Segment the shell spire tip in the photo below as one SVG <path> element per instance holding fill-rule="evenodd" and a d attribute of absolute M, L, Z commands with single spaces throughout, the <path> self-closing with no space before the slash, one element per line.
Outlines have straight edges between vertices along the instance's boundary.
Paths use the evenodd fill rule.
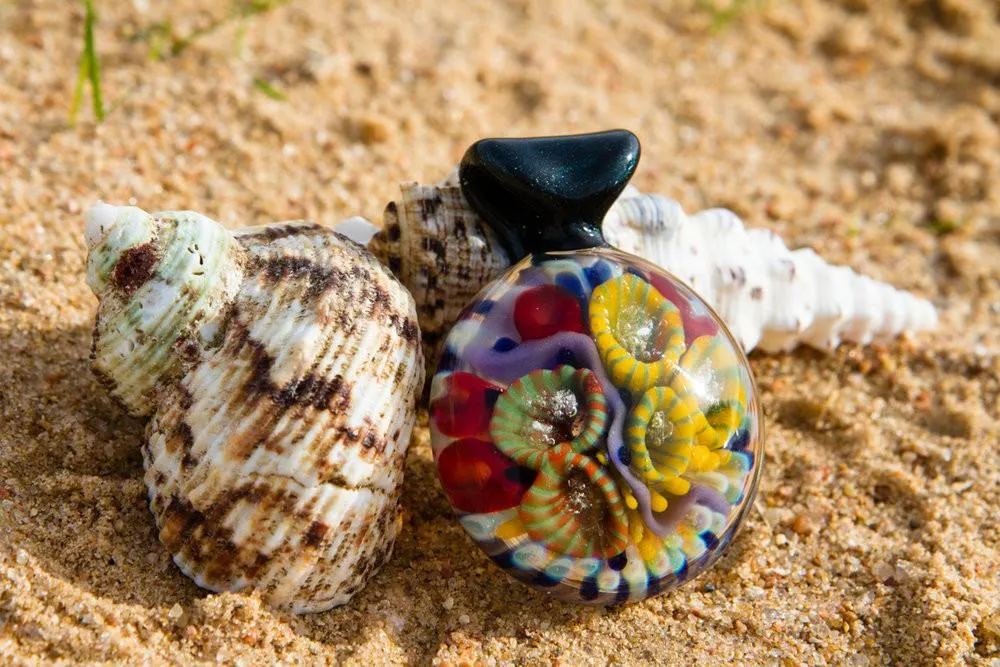
<path fill-rule="evenodd" d="M 107 235 L 110 229 L 117 224 L 132 220 L 137 214 L 144 221 L 149 217 L 148 213 L 134 206 L 121 206 L 108 204 L 100 200 L 89 207 L 84 214 L 85 227 L 84 231 L 88 249 L 92 249 L 100 243 Z"/>

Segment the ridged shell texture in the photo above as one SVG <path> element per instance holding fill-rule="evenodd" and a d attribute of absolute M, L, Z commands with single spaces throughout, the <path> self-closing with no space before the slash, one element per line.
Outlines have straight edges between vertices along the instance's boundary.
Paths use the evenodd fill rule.
<path fill-rule="evenodd" d="M 180 568 L 200 585 L 213 590 L 259 589 L 268 603 L 297 612 L 320 611 L 348 601 L 388 558 L 400 526 L 398 502 L 405 458 L 423 378 L 423 362 L 414 304 L 406 290 L 365 249 L 323 227 L 307 223 L 285 223 L 230 232 L 202 215 L 189 212 L 148 214 L 138 208 L 98 205 L 87 214 L 88 280 L 100 300 L 93 350 L 94 369 L 132 414 L 152 417 L 143 454 L 151 507 L 163 542 Z"/>
<path fill-rule="evenodd" d="M 409 289 L 417 304 L 425 355 L 429 368 L 436 363 L 441 341 L 461 312 L 487 283 L 500 275 L 512 263 L 492 229 L 470 209 L 457 185 L 428 186 L 406 183 L 401 186 L 401 200 L 388 203 L 384 215 L 384 228 L 373 237 L 368 247 Z"/>

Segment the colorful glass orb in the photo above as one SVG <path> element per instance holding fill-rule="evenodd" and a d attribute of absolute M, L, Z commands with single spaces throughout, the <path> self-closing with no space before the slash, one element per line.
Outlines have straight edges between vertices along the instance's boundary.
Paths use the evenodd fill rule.
<path fill-rule="evenodd" d="M 432 383 L 430 420 L 433 447 L 440 480 L 466 531 L 491 559 L 519 580 L 558 598 L 610 606 L 641 599 L 675 587 L 699 574 L 720 556 L 752 504 L 762 463 L 762 418 L 747 359 L 720 319 L 690 288 L 657 267 L 608 247 L 533 254 L 486 287 L 447 336 L 442 361 Z"/>

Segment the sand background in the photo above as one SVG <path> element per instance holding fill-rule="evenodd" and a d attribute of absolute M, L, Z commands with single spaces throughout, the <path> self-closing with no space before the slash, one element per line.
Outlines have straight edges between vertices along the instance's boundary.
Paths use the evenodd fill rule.
<path fill-rule="evenodd" d="M 97 41 L 109 114 L 99 125 L 85 107 L 75 128 L 67 123 L 84 24 L 80 2 L 0 0 L 0 662 L 94 661 L 175 663 L 304 661 L 577 664 L 996 664 L 1000 657 L 1000 447 L 1000 47 L 1000 7 L 993 0 L 862 0 L 734 3 L 680 2 L 296 1 L 262 15 L 230 22 L 173 57 L 150 60 L 152 27 L 170 20 L 177 35 L 188 35 L 230 11 L 225 1 L 98 0 Z M 436 484 L 424 419 L 413 440 L 404 495 L 405 526 L 392 561 L 347 607 L 301 618 L 273 612 L 250 594 L 209 595 L 182 576 L 158 541 L 146 503 L 139 448 L 144 428 L 113 403 L 88 371 L 90 331 L 96 304 L 84 281 L 83 209 L 98 198 L 157 210 L 195 208 L 233 227 L 296 217 L 331 224 L 356 213 L 377 221 L 401 180 L 436 181 L 478 137 L 596 130 L 618 126 L 635 130 L 645 146 L 636 185 L 677 198 L 687 208 L 730 206 L 752 226 L 772 227 L 792 246 L 812 245 L 826 257 L 931 298 L 942 313 L 940 332 L 884 347 L 753 357 L 770 431 L 758 505 L 720 565 L 680 591 L 620 610 L 595 610 L 548 601 L 509 581 L 468 542 Z M 264 80 L 285 99 L 265 94 L 254 80 Z"/>

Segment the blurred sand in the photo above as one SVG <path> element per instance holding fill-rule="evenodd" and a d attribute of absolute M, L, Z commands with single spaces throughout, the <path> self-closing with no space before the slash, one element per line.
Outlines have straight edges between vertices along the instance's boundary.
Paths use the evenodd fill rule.
<path fill-rule="evenodd" d="M 869 0 L 752 2 L 730 21 L 695 2 L 545 2 L 304 0 L 219 30 L 176 57 L 152 63 L 143 30 L 170 17 L 183 35 L 226 13 L 226 1 L 99 0 L 98 42 L 110 115 L 97 126 L 86 108 L 76 129 L 66 125 L 83 26 L 80 2 L 1 0 L 0 16 L 0 661 L 336 662 L 767 664 L 996 664 L 1000 657 L 1000 447 L 1000 49 L 1000 10 L 994 0 Z M 347 607 L 298 618 L 269 611 L 253 595 L 208 595 L 180 574 L 158 542 L 146 504 L 139 447 L 144 428 L 114 405 L 89 372 L 90 327 L 96 304 L 84 281 L 81 210 L 98 198 L 159 209 L 196 208 L 232 227 L 302 217 L 329 225 L 356 213 L 377 220 L 400 179 L 436 180 L 481 136 L 587 131 L 617 126 L 632 128 L 645 143 L 637 186 L 677 198 L 688 208 L 731 206 L 752 226 L 770 226 L 793 245 L 814 245 L 824 256 L 933 299 L 943 313 L 940 333 L 885 348 L 753 358 L 770 429 L 758 506 L 722 563 L 685 589 L 625 609 L 597 611 L 544 600 L 505 579 L 466 539 L 435 482 L 425 427 L 417 430 L 408 464 L 405 528 L 391 564 Z M 276 101 L 254 86 L 262 78 L 287 98 Z"/>

